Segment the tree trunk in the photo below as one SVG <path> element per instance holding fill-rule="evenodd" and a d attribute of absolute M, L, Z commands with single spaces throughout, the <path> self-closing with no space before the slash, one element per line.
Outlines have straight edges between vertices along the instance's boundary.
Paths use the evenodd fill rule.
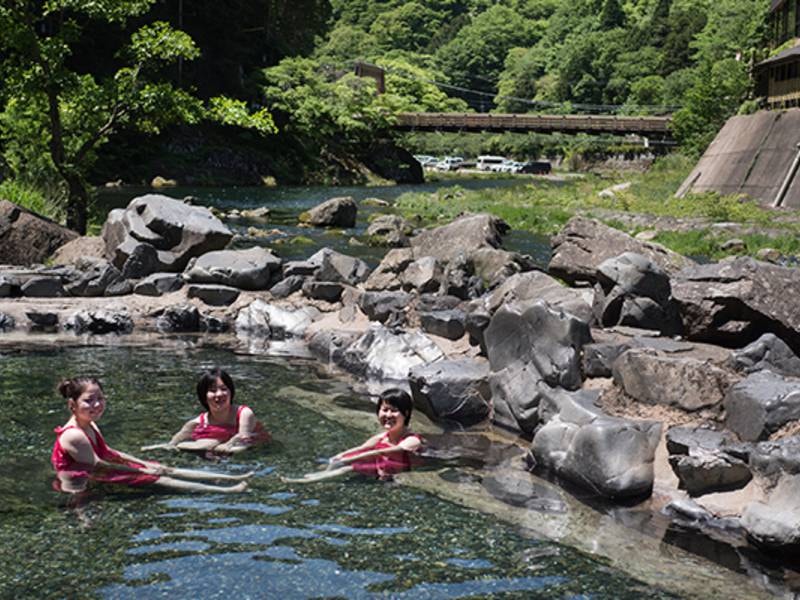
<path fill-rule="evenodd" d="M 88 216 L 88 203 L 89 197 L 88 192 L 81 178 L 76 174 L 63 175 L 69 187 L 69 196 L 67 202 L 67 211 L 66 226 L 71 229 L 82 235 L 86 235 Z"/>

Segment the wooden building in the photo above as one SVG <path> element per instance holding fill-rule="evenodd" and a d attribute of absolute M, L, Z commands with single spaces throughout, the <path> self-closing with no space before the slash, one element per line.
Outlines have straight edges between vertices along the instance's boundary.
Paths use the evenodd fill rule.
<path fill-rule="evenodd" d="M 784 108 L 800 106 L 800 0 L 771 0 L 769 15 L 769 27 L 770 47 L 776 48 L 791 41 L 791 45 L 770 58 L 759 63 L 755 68 L 756 88 L 756 95 L 765 98 L 768 108 Z"/>

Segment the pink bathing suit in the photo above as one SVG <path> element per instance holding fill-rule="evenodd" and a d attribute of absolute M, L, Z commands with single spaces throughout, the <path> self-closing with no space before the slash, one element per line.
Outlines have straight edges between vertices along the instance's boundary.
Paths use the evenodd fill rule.
<path fill-rule="evenodd" d="M 237 408 L 236 421 L 234 425 L 213 425 L 208 422 L 208 412 L 200 414 L 198 423 L 194 429 L 191 436 L 191 440 L 210 439 L 215 439 L 225 443 L 238 433 L 240 420 L 242 411 L 247 406 L 241 405 Z M 260 421 L 257 421 L 255 431 L 246 441 L 252 443 L 267 441 L 269 437 Z"/>
<path fill-rule="evenodd" d="M 373 476 L 377 476 L 381 474 L 393 474 L 405 471 L 410 470 L 412 461 L 412 453 L 405 450 L 373 456 L 360 461 L 356 461 L 350 464 L 354 471 L 367 475 Z M 373 447 L 345 454 L 343 457 L 347 457 L 356 456 L 361 453 L 384 448 L 392 447 L 393 445 L 388 439 L 388 431 L 378 441 Z M 411 433 L 407 433 L 400 441 L 412 437 L 416 437 L 421 440 L 417 434 Z"/>
<path fill-rule="evenodd" d="M 136 486 L 153 484 L 160 476 L 111 469 L 103 467 L 79 463 L 60 445 L 60 435 L 65 431 L 72 428 L 81 429 L 73 424 L 66 427 L 57 427 L 53 430 L 57 435 L 51 455 L 51 463 L 58 474 L 66 473 L 75 478 L 86 478 L 103 483 L 122 484 Z M 139 469 L 144 469 L 141 465 L 124 459 L 115 451 L 108 447 L 99 430 L 93 425 L 96 441 L 93 441 L 91 437 L 81 430 L 89 441 L 97 457 L 105 461 L 120 464 Z M 61 482 L 57 477 L 54 486 L 59 492 Z"/>

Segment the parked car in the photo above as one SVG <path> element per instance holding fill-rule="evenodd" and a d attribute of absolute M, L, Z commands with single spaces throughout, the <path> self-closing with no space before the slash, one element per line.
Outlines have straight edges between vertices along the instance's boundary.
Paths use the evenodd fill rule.
<path fill-rule="evenodd" d="M 536 174 L 549 174 L 551 171 L 551 164 L 546 161 L 528 161 L 523 163 L 522 162 L 516 173 Z"/>
<path fill-rule="evenodd" d="M 477 169 L 483 171 L 494 171 L 504 164 L 507 159 L 501 156 L 486 155 L 482 155 L 477 157 L 476 166 Z"/>
<path fill-rule="evenodd" d="M 428 155 L 414 155 L 414 158 L 419 162 L 422 167 L 431 167 L 439 161 L 436 157 Z"/>
<path fill-rule="evenodd" d="M 434 166 L 436 169 L 442 171 L 447 171 L 456 170 L 462 167 L 464 161 L 463 157 L 451 156 L 446 156 Z"/>

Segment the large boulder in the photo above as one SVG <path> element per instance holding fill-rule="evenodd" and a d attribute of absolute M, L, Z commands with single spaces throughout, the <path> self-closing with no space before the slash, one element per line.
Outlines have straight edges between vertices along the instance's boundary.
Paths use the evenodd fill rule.
<path fill-rule="evenodd" d="M 742 515 L 741 523 L 751 540 L 757 545 L 769 550 L 778 550 L 796 552 L 800 549 L 800 505 L 797 500 L 800 495 L 800 475 L 784 475 L 766 502 L 754 502 L 748 505 Z"/>
<path fill-rule="evenodd" d="M 70 316 L 64 325 L 64 329 L 71 330 L 77 334 L 89 333 L 98 335 L 110 333 L 130 333 L 133 329 L 133 320 L 127 312 L 115 312 L 103 310 L 93 310 L 89 311 L 80 311 Z"/>
<path fill-rule="evenodd" d="M 408 375 L 412 367 L 440 360 L 444 357 L 442 350 L 428 337 L 417 331 L 395 333 L 382 325 L 374 324 L 342 353 L 341 367 L 358 375 L 377 380 L 407 381 Z"/>
<path fill-rule="evenodd" d="M 664 355 L 652 349 L 642 348 L 634 348 L 623 353 L 613 362 L 612 371 L 615 382 L 631 397 L 645 404 L 674 406 L 688 411 L 692 411 L 715 406 L 722 402 L 734 380 L 733 375 L 709 362 L 690 357 L 677 357 Z"/>
<path fill-rule="evenodd" d="M 527 305 L 503 306 L 494 315 L 483 335 L 492 371 L 499 371 L 516 362 L 532 365 L 549 385 L 577 389 L 581 384 L 580 352 L 583 345 L 592 342 L 588 324 L 565 312 L 554 308 L 543 302 L 537 302 Z"/>
<path fill-rule="evenodd" d="M 782 474 L 800 474 L 800 436 L 795 435 L 790 437 L 772 441 L 766 441 L 753 444 L 748 453 L 749 464 L 754 474 L 758 475 L 764 482 L 773 487 Z"/>
<path fill-rule="evenodd" d="M 402 216 L 386 214 L 387 215 L 381 215 L 372 220 L 366 231 L 366 234 L 370 245 L 397 247 L 403 247 L 408 246 L 409 242 L 408 237 L 412 230 L 411 226 Z"/>
<path fill-rule="evenodd" d="M 132 286 L 118 269 L 106 261 L 100 261 L 91 265 L 72 281 L 64 286 L 67 293 L 72 296 L 102 296 L 123 295 L 131 292 Z"/>
<path fill-rule="evenodd" d="M 502 240 L 502 235 L 508 231 L 508 225 L 496 217 L 486 214 L 476 214 L 463 216 L 446 225 L 426 230 L 411 238 L 411 246 L 414 258 L 419 258 L 425 256 L 432 256 L 441 262 L 448 262 L 459 256 L 467 257 L 479 249 L 492 248 L 499 248 Z"/>
<path fill-rule="evenodd" d="M 584 390 L 573 392 L 556 389 L 544 390 L 539 408 L 540 420 L 544 423 L 537 431 L 531 446 L 531 453 L 536 465 L 547 469 L 562 477 L 603 497 L 614 498 L 635 497 L 651 493 L 654 480 L 654 460 L 661 433 L 661 423 L 629 420 L 606 415 L 593 403 L 598 393 Z"/>
<path fill-rule="evenodd" d="M 632 252 L 645 256 L 667 273 L 671 275 L 683 268 L 694 264 L 694 262 L 657 244 L 638 240 L 621 231 L 612 228 L 594 219 L 577 216 L 571 219 L 551 241 L 552 256 L 547 270 L 553 275 L 571 283 L 581 281 L 595 283 L 598 265 L 625 252 Z"/>
<path fill-rule="evenodd" d="M 676 307 L 672 304 L 669 276 L 656 264 L 643 255 L 627 252 L 602 262 L 598 267 L 596 275 L 598 282 L 595 286 L 594 308 L 596 320 L 604 327 L 612 327 L 618 325 L 657 330 L 667 335 L 678 333 L 680 328 Z"/>
<path fill-rule="evenodd" d="M 300 215 L 300 221 L 318 227 L 338 227 L 349 228 L 355 226 L 357 214 L 357 205 L 355 201 L 352 197 L 342 197 L 332 198 L 316 206 Z"/>
<path fill-rule="evenodd" d="M 533 301 L 540 300 L 545 301 L 551 306 L 565 311 L 588 323 L 592 321 L 592 294 L 588 290 L 567 287 L 554 278 L 541 271 L 532 270 L 527 272 L 512 275 L 497 287 L 485 298 L 485 308 L 492 314 L 503 304 L 529 304 Z"/>
<path fill-rule="evenodd" d="M 192 206 L 164 195 L 150 194 L 133 199 L 125 209 L 115 209 L 110 212 L 103 227 L 102 234 L 106 247 L 106 253 L 118 269 L 122 270 L 130 257 L 136 252 L 143 253 L 136 248 L 143 244 L 150 246 L 156 250 L 156 261 L 150 268 L 155 272 L 181 272 L 192 258 L 214 251 L 223 249 L 234 236 L 206 207 Z M 150 273 L 139 272 L 137 276 L 142 277 Z"/>
<path fill-rule="evenodd" d="M 788 378 L 769 371 L 760 371 L 750 375 L 730 388 L 725 398 L 726 426 L 739 435 L 742 440 L 755 441 L 764 439 L 784 425 L 800 418 L 800 378 Z"/>
<path fill-rule="evenodd" d="M 239 311 L 235 323 L 236 332 L 241 334 L 260 337 L 284 339 L 290 337 L 302 337 L 308 327 L 319 315 L 319 311 L 313 307 L 304 307 L 297 309 L 293 309 L 270 304 L 260 299 L 256 299 L 246 307 Z"/>
<path fill-rule="evenodd" d="M 77 266 L 91 262 L 98 262 L 106 260 L 106 253 L 105 243 L 102 237 L 98 236 L 83 236 L 72 239 L 61 246 L 56 250 L 50 258 L 50 263 L 54 265 L 70 265 Z"/>
<path fill-rule="evenodd" d="M 320 266 L 314 271 L 313 278 L 318 281 L 343 283 L 354 286 L 366 280 L 370 271 L 369 267 L 364 261 L 335 251 L 329 248 L 323 248 L 308 259 L 308 263 Z"/>
<path fill-rule="evenodd" d="M 745 347 L 733 352 L 731 356 L 731 366 L 735 369 L 749 374 L 761 370 L 767 369 L 779 374 L 794 377 L 800 377 L 800 359 L 785 342 L 773 334 L 767 333 Z"/>
<path fill-rule="evenodd" d="M 41 264 L 62 245 L 79 237 L 77 233 L 6 200 L 0 200 L 0 264 L 19 265 L 26 265 Z"/>
<path fill-rule="evenodd" d="M 717 263 L 696 266 L 684 269 L 672 278 L 672 294 L 678 305 L 687 338 L 730 346 L 739 346 L 743 343 L 754 341 L 764 333 L 773 333 L 789 345 L 795 353 L 800 352 L 800 305 L 792 291 L 800 289 L 800 270 L 758 261 L 748 257 L 728 258 Z"/>
<path fill-rule="evenodd" d="M 274 276 L 280 273 L 282 261 L 269 250 L 261 247 L 253 247 L 245 250 L 223 250 L 207 253 L 190 262 L 184 274 L 186 279 L 192 283 L 204 283 L 219 284 L 246 290 L 263 290 L 268 288 Z"/>
<path fill-rule="evenodd" d="M 406 269 L 414 260 L 414 256 L 413 251 L 409 248 L 394 248 L 387 252 L 380 264 L 375 268 L 364 283 L 364 288 L 368 290 L 397 290 L 404 286 L 401 280 L 401 276 Z M 435 287 L 438 289 L 438 282 Z"/>
<path fill-rule="evenodd" d="M 444 360 L 412 367 L 409 373 L 409 382 L 415 406 L 432 419 L 465 426 L 471 426 L 486 419 L 490 412 L 490 392 L 488 382 L 489 367 L 485 360 L 463 359 Z"/>

